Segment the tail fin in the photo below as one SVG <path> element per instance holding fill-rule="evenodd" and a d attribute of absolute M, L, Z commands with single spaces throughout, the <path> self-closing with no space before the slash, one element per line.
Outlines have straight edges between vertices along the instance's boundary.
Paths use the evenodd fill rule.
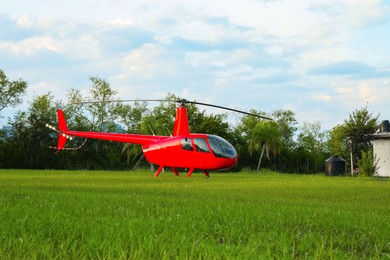
<path fill-rule="evenodd" d="M 57 150 L 55 153 L 57 153 L 61 150 L 67 150 L 71 149 L 74 150 L 71 148 L 64 148 L 64 147 L 66 143 L 67 139 L 72 140 L 72 137 L 68 135 L 69 130 L 68 129 L 63 112 L 62 110 L 57 110 L 58 120 L 58 129 L 57 129 L 53 126 L 46 124 L 46 127 L 58 133 L 58 142 L 57 147 L 48 146 L 51 148 Z M 85 144 L 85 142 L 84 142 L 79 148 Z"/>
<path fill-rule="evenodd" d="M 62 150 L 64 147 L 66 143 L 67 139 L 69 139 L 69 136 L 65 133 L 69 130 L 68 129 L 63 112 L 61 109 L 57 110 L 58 120 L 58 127 L 59 131 L 58 140 L 57 150 Z"/>
<path fill-rule="evenodd" d="M 64 132 L 68 131 L 68 129 L 65 119 L 64 115 L 62 110 L 58 109 L 57 111 L 58 119 L 58 127 L 60 132 Z"/>

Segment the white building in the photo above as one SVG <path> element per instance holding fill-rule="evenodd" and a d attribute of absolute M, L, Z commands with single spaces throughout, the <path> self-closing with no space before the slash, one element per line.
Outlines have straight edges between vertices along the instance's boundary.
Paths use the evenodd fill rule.
<path fill-rule="evenodd" d="M 373 152 L 375 157 L 378 162 L 378 176 L 383 177 L 390 177 L 390 132 L 380 132 L 382 133 L 377 133 L 373 135 L 373 141 L 372 139 L 373 147 Z"/>

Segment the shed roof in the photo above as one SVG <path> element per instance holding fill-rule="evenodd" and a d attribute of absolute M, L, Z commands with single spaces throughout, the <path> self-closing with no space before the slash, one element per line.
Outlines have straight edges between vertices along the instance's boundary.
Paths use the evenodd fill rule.
<path fill-rule="evenodd" d="M 390 139 L 390 132 L 382 132 L 380 133 L 376 133 L 371 135 L 372 139 L 375 140 Z"/>

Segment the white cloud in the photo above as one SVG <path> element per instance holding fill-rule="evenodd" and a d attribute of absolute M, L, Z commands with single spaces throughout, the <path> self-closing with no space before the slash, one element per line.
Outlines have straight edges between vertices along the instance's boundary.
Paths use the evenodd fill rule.
<path fill-rule="evenodd" d="M 223 33 L 223 29 L 219 26 L 214 25 L 201 20 L 192 20 L 184 23 L 179 23 L 174 29 L 172 33 L 173 36 L 179 36 L 185 39 L 191 40 L 202 41 L 213 42 L 217 42 L 220 40 Z"/>
<path fill-rule="evenodd" d="M 140 74 L 146 77 L 150 77 L 156 73 L 156 71 L 162 68 L 158 66 L 159 62 L 158 61 L 159 57 L 163 54 L 163 49 L 153 44 L 145 44 L 140 48 L 132 51 L 122 58 L 122 65 L 127 72 L 133 74 Z"/>
<path fill-rule="evenodd" d="M 253 80 L 259 78 L 270 77 L 276 75 L 282 71 L 278 68 L 257 68 L 250 66 L 242 64 L 234 66 L 233 66 L 225 70 L 218 71 L 217 76 L 220 79 L 225 79 L 226 81 L 233 80 L 237 80 L 246 81 Z"/>
<path fill-rule="evenodd" d="M 32 84 L 30 84 L 27 90 L 27 95 L 31 97 L 43 95 L 49 92 L 50 92 L 57 95 L 61 93 L 64 94 L 64 91 L 59 85 L 52 82 L 47 82 L 41 81 L 43 82 L 39 82 Z"/>
<path fill-rule="evenodd" d="M 17 25 L 21 27 L 29 27 L 33 25 L 33 22 L 31 18 L 26 15 L 20 15 L 15 18 L 16 22 Z"/>
<path fill-rule="evenodd" d="M 321 100 L 322 101 L 330 101 L 332 100 L 332 96 L 327 94 L 318 94 L 313 96 L 315 97 L 313 98 Z"/>
<path fill-rule="evenodd" d="M 354 109 L 365 104 L 372 104 L 376 106 L 381 105 L 385 105 L 389 102 L 390 90 L 390 81 L 387 79 L 369 79 L 365 80 L 346 80 L 336 81 L 332 83 L 331 88 L 333 88 L 340 101 L 345 101 L 348 105 L 350 109 Z"/>
<path fill-rule="evenodd" d="M 192 66 L 199 66 L 210 65 L 218 67 L 224 67 L 228 65 L 232 65 L 236 64 L 243 63 L 247 60 L 252 58 L 254 54 L 251 50 L 245 49 L 238 49 L 236 50 L 227 52 L 227 51 L 216 50 L 208 51 L 190 51 L 185 53 L 185 57 L 184 59 L 186 63 Z"/>
<path fill-rule="evenodd" d="M 70 39 L 67 36 L 63 41 L 64 47 L 64 54 L 78 59 L 82 59 L 82 58 L 86 59 L 103 60 L 100 62 L 108 62 L 104 58 L 101 52 L 102 52 L 97 33 L 96 31 L 93 31 L 89 33 L 82 33 Z"/>
<path fill-rule="evenodd" d="M 114 19 L 110 20 L 109 20 L 107 24 L 111 25 L 115 27 L 123 27 L 134 26 L 135 24 L 134 20 L 130 18 L 115 17 Z"/>
<path fill-rule="evenodd" d="M 36 36 L 17 42 L 5 41 L 7 42 L 0 42 L 0 50 L 10 51 L 15 54 L 22 55 L 27 54 L 25 55 L 30 55 L 34 53 L 40 51 L 44 51 L 59 52 L 63 49 L 63 44 L 52 38 L 48 36 Z"/>
<path fill-rule="evenodd" d="M 346 4 L 348 15 L 348 19 L 351 25 L 356 28 L 360 28 L 365 26 L 380 19 L 382 19 L 387 9 L 384 5 L 382 0 L 346 0 Z"/>
<path fill-rule="evenodd" d="M 50 29 L 50 27 L 55 26 L 55 19 L 51 19 L 46 17 L 41 17 L 31 16 L 24 14 L 15 14 L 17 15 L 12 15 L 11 18 L 16 24 L 18 26 L 22 29 L 29 29 L 27 28 L 44 30 L 46 29 Z"/>

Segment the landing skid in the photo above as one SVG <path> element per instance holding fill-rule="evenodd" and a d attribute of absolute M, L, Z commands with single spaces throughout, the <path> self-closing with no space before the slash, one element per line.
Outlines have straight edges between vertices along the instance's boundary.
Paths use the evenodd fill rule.
<path fill-rule="evenodd" d="M 163 166 L 161 164 L 155 174 L 155 177 L 158 177 L 163 169 L 165 167 Z M 191 177 L 192 174 L 194 170 L 194 168 L 190 168 L 186 176 L 187 178 Z M 179 174 L 177 170 L 175 169 L 177 168 L 171 167 L 171 169 L 176 176 L 179 176 Z M 203 170 L 204 173 L 206 177 L 210 177 L 210 176 L 207 170 Z"/>

